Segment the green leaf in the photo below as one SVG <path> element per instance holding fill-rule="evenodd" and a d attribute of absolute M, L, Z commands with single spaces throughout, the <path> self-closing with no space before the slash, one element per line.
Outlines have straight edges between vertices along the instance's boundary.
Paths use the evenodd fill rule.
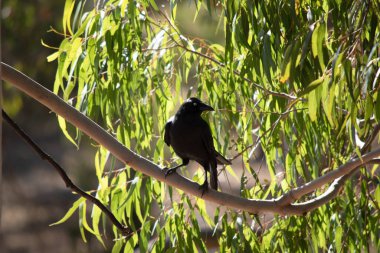
<path fill-rule="evenodd" d="M 374 195 L 377 202 L 380 203 L 380 187 L 379 184 L 376 188 L 375 193 Z"/>
<path fill-rule="evenodd" d="M 367 123 L 369 121 L 373 114 L 374 105 L 373 100 L 371 96 L 371 95 L 368 94 L 365 100 L 365 116 L 364 118 Z"/>
<path fill-rule="evenodd" d="M 328 95 L 322 99 L 322 104 L 328 120 L 331 126 L 334 127 L 336 126 L 335 111 L 334 107 L 335 103 L 335 92 L 336 86 L 334 82 L 331 87 L 330 87 L 328 91 Z M 327 84 L 326 80 L 324 85 L 328 85 Z"/>
<path fill-rule="evenodd" d="M 270 83 L 272 81 L 271 68 L 273 64 L 272 53 L 271 55 L 270 36 L 267 34 L 265 34 L 263 40 L 262 59 L 264 71 L 267 78 Z"/>
<path fill-rule="evenodd" d="M 286 179 L 289 185 L 293 183 L 294 175 L 294 166 L 295 168 L 294 158 L 293 158 L 291 153 L 288 153 L 286 156 L 286 164 L 285 168 L 286 174 Z"/>
<path fill-rule="evenodd" d="M 72 143 L 78 148 L 78 145 L 77 144 L 68 132 L 66 124 L 66 120 L 60 116 L 58 114 L 57 118 L 58 116 L 58 122 L 61 129 L 68 140 Z"/>
<path fill-rule="evenodd" d="M 201 9 L 202 3 L 202 1 L 197 1 L 196 3 L 195 12 L 194 14 L 193 23 L 195 22 Z"/>
<path fill-rule="evenodd" d="M 376 118 L 377 122 L 380 122 L 380 92 L 377 92 L 376 95 L 377 96 L 376 99 L 375 106 L 374 110 L 375 108 L 375 114 L 374 112 L 375 120 Z"/>
<path fill-rule="evenodd" d="M 308 94 L 312 91 L 317 88 L 324 82 L 325 78 L 325 76 L 323 76 L 313 81 L 306 86 L 306 88 L 298 93 L 298 97 L 301 97 L 307 94 Z"/>
<path fill-rule="evenodd" d="M 99 242 L 105 247 L 105 244 L 102 238 L 102 236 L 99 229 L 100 221 L 102 213 L 102 212 L 98 206 L 94 205 L 93 206 L 92 212 L 91 214 L 93 230 L 89 230 L 86 226 L 86 229 L 95 235 Z"/>
<path fill-rule="evenodd" d="M 100 182 L 102 181 L 103 173 L 106 163 L 108 160 L 110 154 L 109 151 L 102 146 L 101 145 L 95 155 L 95 169 L 98 180 Z"/>
<path fill-rule="evenodd" d="M 317 117 L 317 113 L 319 105 L 318 104 L 317 95 L 315 90 L 311 90 L 313 91 L 309 92 L 308 98 L 308 102 L 309 114 L 311 121 L 316 121 Z"/>
<path fill-rule="evenodd" d="M 85 228 L 83 224 L 83 219 L 86 219 L 86 202 L 82 202 L 79 206 L 79 210 L 78 215 L 79 213 L 79 227 L 82 239 L 85 242 L 87 242 L 85 231 Z"/>
<path fill-rule="evenodd" d="M 135 248 L 136 244 L 137 246 L 138 240 L 138 234 L 136 233 L 134 233 L 129 239 L 126 243 L 125 245 L 124 252 L 127 253 L 134 252 Z"/>
<path fill-rule="evenodd" d="M 71 27 L 71 17 L 73 9 L 75 4 L 75 0 L 66 0 L 64 8 L 63 19 L 62 25 L 64 32 L 65 36 L 67 34 L 67 30 L 65 29 L 68 29 L 69 36 L 73 34 Z"/>
<path fill-rule="evenodd" d="M 289 79 L 290 75 L 292 60 L 292 55 L 294 44 L 290 44 L 286 49 L 284 59 L 282 63 L 281 74 L 282 75 L 280 81 L 280 82 L 284 83 Z"/>
<path fill-rule="evenodd" d="M 60 52 L 58 51 L 48 56 L 47 59 L 48 62 L 51 62 L 57 59 L 58 59 L 58 58 L 60 54 Z"/>
<path fill-rule="evenodd" d="M 214 224 L 209 216 L 207 212 L 205 201 L 203 199 L 197 198 L 197 206 L 200 214 L 202 218 L 210 228 L 214 225 Z"/>
<path fill-rule="evenodd" d="M 322 229 L 318 229 L 318 240 L 319 238 L 318 243 L 320 248 L 325 249 L 326 249 L 326 240 L 325 231 Z"/>
<path fill-rule="evenodd" d="M 77 209 L 78 209 L 79 205 L 83 203 L 86 199 L 82 197 L 79 198 L 79 199 L 74 202 L 72 206 L 67 212 L 64 216 L 63 218 L 56 222 L 49 225 L 50 226 L 57 225 L 63 223 L 68 220 Z"/>
<path fill-rule="evenodd" d="M 171 14 L 172 19 L 175 20 L 177 15 L 177 2 L 173 0 L 170 0 L 170 4 Z"/>
<path fill-rule="evenodd" d="M 319 22 L 314 29 L 313 31 L 312 38 L 312 53 L 315 58 L 318 54 L 318 34 L 319 36 L 318 31 L 320 26 Z"/>
<path fill-rule="evenodd" d="M 139 243 L 139 247 L 142 253 L 143 252 L 148 252 L 148 241 L 150 237 L 147 235 L 150 234 L 149 228 L 150 230 L 150 223 L 149 221 L 142 225 L 142 229 L 141 229 L 138 241 Z"/>
<path fill-rule="evenodd" d="M 335 230 L 335 244 L 337 252 L 341 252 L 342 248 L 342 242 L 343 230 L 342 226 L 337 226 Z"/>
<path fill-rule="evenodd" d="M 151 5 L 155 11 L 158 11 L 159 9 L 157 5 L 154 0 L 149 0 L 149 1 Z"/>
<path fill-rule="evenodd" d="M 232 167 L 227 165 L 228 166 L 225 166 L 226 171 L 235 178 L 235 179 L 238 183 L 240 179 L 239 178 Z"/>
<path fill-rule="evenodd" d="M 84 228 L 89 232 L 98 237 L 100 237 L 100 233 L 96 232 L 88 225 L 87 220 L 87 212 L 85 204 L 81 209 L 80 211 L 82 212 L 81 217 L 81 223 L 83 227 Z M 102 242 L 103 245 L 104 247 L 105 245 L 103 244 Z M 103 242 L 101 240 L 99 241 Z"/>
<path fill-rule="evenodd" d="M 124 244 L 125 243 L 121 240 L 116 240 L 116 241 L 112 249 L 112 253 L 117 253 L 121 252 L 122 248 Z M 128 251 L 131 252 L 133 251 Z"/>
<path fill-rule="evenodd" d="M 318 58 L 320 65 L 321 68 L 324 72 L 325 67 L 323 53 L 323 43 L 325 36 L 326 31 L 326 27 L 325 23 L 321 22 L 320 22 L 314 30 L 312 37 L 312 52 L 314 57 L 318 56 Z"/>

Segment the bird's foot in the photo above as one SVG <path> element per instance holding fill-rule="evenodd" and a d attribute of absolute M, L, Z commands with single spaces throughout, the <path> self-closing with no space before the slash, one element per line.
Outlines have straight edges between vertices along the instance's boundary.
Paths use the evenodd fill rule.
<path fill-rule="evenodd" d="M 169 169 L 165 167 L 164 170 L 166 170 L 165 174 L 165 178 L 170 175 L 174 173 L 176 170 L 177 169 L 171 168 L 173 169 Z"/>
<path fill-rule="evenodd" d="M 199 187 L 200 191 L 201 189 L 202 191 L 201 197 L 203 197 L 204 193 L 208 191 L 208 185 L 207 181 L 205 182 L 201 185 Z"/>

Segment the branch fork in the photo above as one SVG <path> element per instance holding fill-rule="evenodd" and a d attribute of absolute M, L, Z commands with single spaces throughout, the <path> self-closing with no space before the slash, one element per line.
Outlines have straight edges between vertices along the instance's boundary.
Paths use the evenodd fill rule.
<path fill-rule="evenodd" d="M 346 179 L 350 177 L 356 169 L 365 164 L 373 162 L 375 159 L 380 157 L 380 148 L 361 156 L 361 158 L 354 158 L 345 164 L 326 174 L 299 187 L 293 189 L 278 198 L 274 199 L 261 200 L 255 199 L 247 199 L 210 189 L 207 193 L 202 196 L 202 191 L 200 191 L 197 184 L 175 173 L 169 177 L 165 177 L 165 171 L 156 164 L 149 160 L 137 154 L 124 146 L 105 130 L 50 91 L 35 81 L 8 65 L 2 62 L 1 65 L 2 79 L 12 84 L 17 88 L 47 107 L 65 119 L 101 145 L 108 149 L 112 154 L 127 165 L 147 175 L 155 178 L 171 186 L 182 190 L 187 193 L 224 206 L 245 211 L 252 213 L 259 213 L 268 212 L 286 215 L 301 215 L 315 209 L 328 202 L 338 194 L 341 187 Z M 302 197 L 314 191 L 324 185 L 333 181 L 325 193 L 311 200 L 301 203 L 293 203 Z M 364 145 L 366 149 L 370 145 Z"/>

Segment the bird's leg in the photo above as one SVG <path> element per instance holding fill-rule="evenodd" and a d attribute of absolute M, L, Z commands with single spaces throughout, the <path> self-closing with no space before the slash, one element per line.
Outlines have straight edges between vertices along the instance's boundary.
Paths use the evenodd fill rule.
<path fill-rule="evenodd" d="M 183 166 L 184 166 L 183 162 L 182 164 L 176 166 L 172 168 L 168 168 L 168 169 L 165 173 L 165 177 L 172 174 L 172 173 L 176 172 L 177 169 Z"/>
<path fill-rule="evenodd" d="M 203 184 L 199 186 L 199 189 L 203 191 L 202 192 L 201 197 L 203 197 L 204 193 L 207 192 L 208 188 L 207 172 L 205 169 L 205 179 Z"/>
<path fill-rule="evenodd" d="M 208 182 L 206 181 L 201 185 L 200 184 L 199 189 L 203 191 L 202 192 L 201 197 L 203 197 L 204 193 L 208 191 Z"/>
<path fill-rule="evenodd" d="M 189 159 L 182 159 L 182 164 L 176 166 L 167 170 L 165 173 L 165 177 L 167 177 L 167 176 L 172 174 L 172 173 L 176 172 L 177 169 L 183 166 L 185 166 L 189 163 Z"/>

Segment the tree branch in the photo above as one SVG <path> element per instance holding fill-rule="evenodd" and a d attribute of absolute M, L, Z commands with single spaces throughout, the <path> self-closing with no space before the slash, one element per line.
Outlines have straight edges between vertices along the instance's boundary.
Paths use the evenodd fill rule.
<path fill-rule="evenodd" d="M 319 196 L 314 199 L 308 201 L 301 204 L 297 204 L 298 207 L 303 208 L 306 212 L 322 205 L 326 203 L 337 196 L 345 181 L 349 178 L 355 173 L 356 169 L 362 167 L 359 165 L 351 171 L 343 176 L 334 180 L 334 181 L 326 191 L 325 193 Z M 290 191 L 278 199 L 280 205 L 284 206 L 288 205 L 303 196 L 309 193 L 305 188 L 303 193 L 301 189 L 297 188 Z M 365 143 L 359 152 L 362 154 L 366 153 L 369 149 L 372 143 L 380 130 L 380 124 L 377 124 L 371 133 L 368 137 Z M 374 158 L 361 165 L 368 164 L 379 164 L 380 160 Z M 295 194 L 294 191 L 300 191 Z M 353 156 L 357 158 L 357 155 Z"/>
<path fill-rule="evenodd" d="M 42 159 L 47 161 L 54 167 L 61 177 L 65 183 L 67 188 L 71 189 L 74 192 L 83 197 L 101 209 L 116 227 L 126 236 L 131 236 L 132 230 L 126 226 L 122 225 L 116 218 L 111 211 L 96 198 L 89 194 L 84 191 L 73 183 L 64 170 L 57 162 L 37 145 L 18 125 L 8 116 L 4 110 L 2 110 L 2 116 L 5 120 L 17 133 L 21 137 L 39 154 Z"/>
<path fill-rule="evenodd" d="M 336 169 L 325 174 L 316 179 L 309 182 L 299 187 L 293 189 L 283 195 L 276 200 L 279 206 L 286 206 L 295 201 L 300 199 L 303 196 L 310 193 L 328 183 L 335 180 L 333 184 L 330 187 L 334 188 L 340 185 L 333 185 L 340 181 L 336 180 L 342 180 L 343 182 L 348 178 L 340 178 L 348 175 L 357 168 L 365 164 L 370 163 L 375 159 L 380 156 L 380 149 L 377 149 L 364 155 L 360 158 L 353 159 L 345 164 L 341 166 Z M 301 204 L 297 204 L 293 207 L 299 206 Z M 317 197 L 319 199 L 322 195 Z M 325 192 L 322 196 L 325 196 Z M 328 191 L 332 189 L 326 190 Z M 309 202 L 305 202 L 304 204 Z"/>
<path fill-rule="evenodd" d="M 367 140 L 366 140 L 364 145 L 361 150 L 361 152 L 362 154 L 368 151 L 371 146 L 372 142 L 376 139 L 375 138 L 379 132 L 380 130 L 380 124 L 377 124 L 374 128 L 370 135 L 368 136 Z"/>
<path fill-rule="evenodd" d="M 362 166 L 359 166 L 353 170 L 349 173 L 339 178 L 334 180 L 333 182 L 325 192 L 319 196 L 311 200 L 302 203 L 291 205 L 303 211 L 303 213 L 306 213 L 319 207 L 327 203 L 338 195 L 344 185 L 345 181 L 358 172 L 358 170 L 356 170 Z M 374 164 L 378 164 L 380 163 L 380 159 L 373 159 L 369 161 L 364 165 Z M 370 142 L 372 142 L 374 138 L 369 138 Z M 375 128 L 376 131 L 373 132 L 379 131 L 377 126 Z"/>
<path fill-rule="evenodd" d="M 16 86 L 20 90 L 32 97 L 62 117 L 106 148 L 118 159 L 136 170 L 179 189 L 187 193 L 224 206 L 241 210 L 253 213 L 268 212 L 291 215 L 291 214 L 302 215 L 304 211 L 296 205 L 285 205 L 283 200 L 289 197 L 288 193 L 277 199 L 260 200 L 254 199 L 247 199 L 210 189 L 202 197 L 202 191 L 199 189 L 198 184 L 183 177 L 176 173 L 173 174 L 169 177 L 165 177 L 165 171 L 157 165 L 132 151 L 124 146 L 98 125 L 54 94 L 36 82 L 25 75 L 4 63 L 1 63 L 2 79 Z M 294 200 L 298 199 L 302 196 L 309 193 L 325 184 L 349 173 L 359 166 L 364 164 L 380 156 L 380 148 L 358 158 L 353 159 L 336 169 L 306 184 L 291 191 L 291 196 Z"/>

